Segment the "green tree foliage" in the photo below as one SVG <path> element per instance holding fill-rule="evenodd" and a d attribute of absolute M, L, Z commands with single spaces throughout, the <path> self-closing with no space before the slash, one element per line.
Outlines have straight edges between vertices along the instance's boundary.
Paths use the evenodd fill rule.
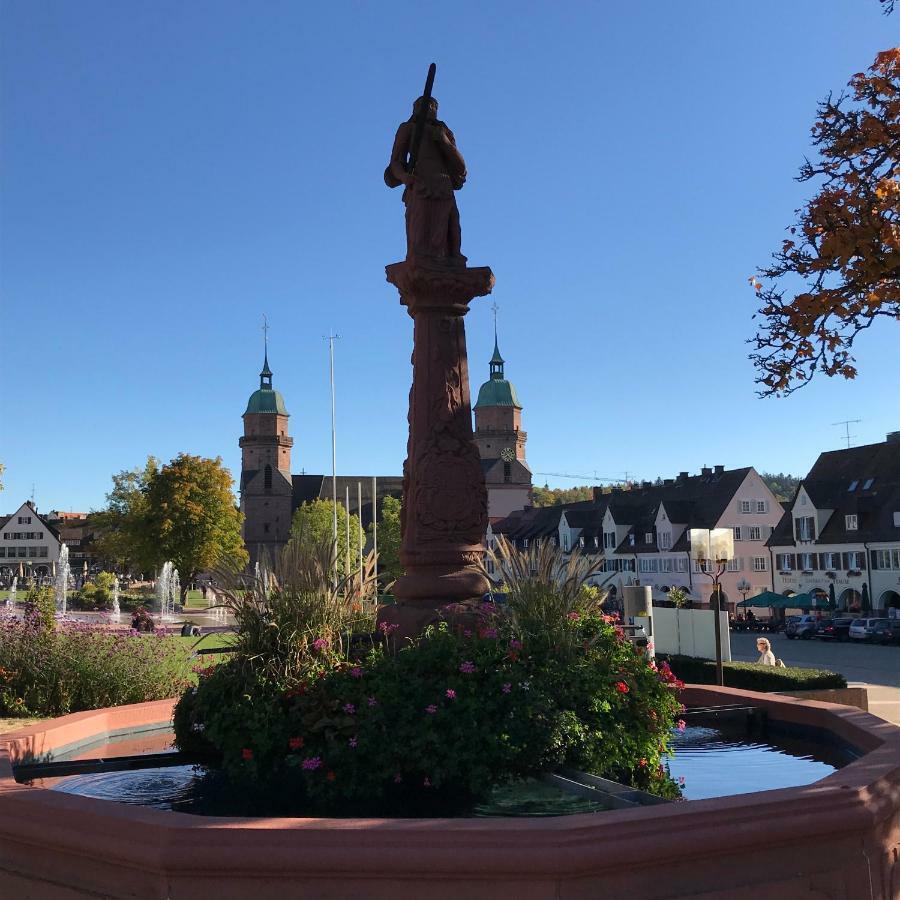
<path fill-rule="evenodd" d="M 387 495 L 383 500 L 382 517 L 378 525 L 378 542 L 379 568 L 389 581 L 394 581 L 404 573 L 404 569 L 400 562 L 399 554 L 401 542 L 401 500 Z"/>
<path fill-rule="evenodd" d="M 291 531 L 292 538 L 312 547 L 320 544 L 323 540 L 333 535 L 334 502 L 327 499 L 319 499 L 311 502 L 305 502 L 294 513 Z M 365 535 L 358 516 L 350 514 L 350 541 L 349 556 L 347 550 L 347 513 L 342 504 L 337 503 L 337 535 L 338 569 L 342 574 L 358 569 L 360 540 L 365 541 Z"/>
<path fill-rule="evenodd" d="M 97 536 L 94 541 L 94 549 L 98 556 L 121 571 L 152 569 L 156 563 L 156 549 L 147 542 L 147 492 L 151 481 L 159 469 L 159 462 L 151 455 L 143 468 L 122 471 L 112 476 L 113 488 L 107 495 L 107 507 L 102 511 L 91 513 L 90 519 Z"/>
<path fill-rule="evenodd" d="M 190 583 L 199 573 L 227 560 L 243 566 L 249 560 L 241 535 L 241 514 L 235 506 L 231 473 L 223 467 L 221 458 L 210 459 L 186 454 L 181 454 L 152 475 L 146 488 L 146 508 L 142 531 L 146 546 L 152 547 L 155 566 L 171 559 L 181 575 L 183 603 Z"/>
<path fill-rule="evenodd" d="M 546 484 L 542 487 L 533 487 L 534 506 L 543 507 L 589 500 L 593 499 L 593 488 L 589 485 L 585 485 L 568 488 L 550 488 Z"/>
<path fill-rule="evenodd" d="M 779 501 L 787 501 L 792 499 L 801 480 L 799 477 L 783 473 L 761 473 L 760 476 Z"/>

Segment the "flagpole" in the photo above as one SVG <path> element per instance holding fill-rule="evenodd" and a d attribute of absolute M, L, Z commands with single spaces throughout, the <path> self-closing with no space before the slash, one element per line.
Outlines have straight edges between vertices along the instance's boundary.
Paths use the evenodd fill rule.
<path fill-rule="evenodd" d="M 334 341 L 341 337 L 330 332 L 326 339 L 329 343 L 330 371 L 331 405 L 332 462 L 332 486 L 333 514 L 333 539 L 335 574 L 337 574 L 338 558 L 338 525 L 337 508 L 338 500 L 336 482 L 336 429 L 334 363 Z"/>

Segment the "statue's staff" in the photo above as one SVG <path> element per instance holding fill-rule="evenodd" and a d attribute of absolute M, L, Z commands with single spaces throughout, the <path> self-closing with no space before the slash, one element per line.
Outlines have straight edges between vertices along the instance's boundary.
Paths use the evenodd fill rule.
<path fill-rule="evenodd" d="M 419 111 L 415 122 L 406 169 L 407 173 L 414 174 L 419 152 L 423 138 L 429 112 L 431 96 L 436 70 L 436 64 L 432 63 L 429 67 L 424 90 L 420 102 Z"/>

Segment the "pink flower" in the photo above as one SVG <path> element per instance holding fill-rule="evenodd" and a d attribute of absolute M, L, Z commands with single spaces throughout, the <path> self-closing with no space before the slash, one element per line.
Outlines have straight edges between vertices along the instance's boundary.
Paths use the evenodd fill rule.
<path fill-rule="evenodd" d="M 377 701 L 375 697 L 371 696 L 368 699 L 368 706 L 370 707 L 374 707 L 377 705 Z"/>
<path fill-rule="evenodd" d="M 679 731 L 682 732 L 686 729 L 686 723 L 684 719 L 680 719 L 676 721 L 676 726 Z"/>
<path fill-rule="evenodd" d="M 362 678 L 363 674 L 362 668 L 358 666 L 354 666 L 351 670 L 350 673 L 352 677 L 357 679 Z"/>
<path fill-rule="evenodd" d="M 402 782 L 402 776 L 400 773 L 396 773 L 393 780 L 395 784 L 398 784 Z"/>
<path fill-rule="evenodd" d="M 399 628 L 399 624 L 393 624 L 383 621 L 378 626 L 385 636 L 388 636 Z"/>
<path fill-rule="evenodd" d="M 323 638 L 317 638 L 313 643 L 313 648 L 317 651 L 321 651 L 327 649 L 328 645 L 327 639 Z"/>
<path fill-rule="evenodd" d="M 431 787 L 431 783 L 429 778 L 425 777 L 423 782 L 423 786 L 426 787 Z"/>
<path fill-rule="evenodd" d="M 473 633 L 471 629 L 465 629 L 463 633 L 465 638 L 471 638 Z"/>
<path fill-rule="evenodd" d="M 289 739 L 289 748 L 292 750 L 301 749 L 304 745 L 304 739 L 301 737 L 293 737 Z"/>
<path fill-rule="evenodd" d="M 454 689 L 447 689 L 445 693 L 446 697 L 451 700 L 456 699 L 456 693 Z"/>
<path fill-rule="evenodd" d="M 433 704 L 431 704 L 425 708 L 425 712 L 428 714 L 435 714 L 437 711 L 437 706 Z"/>
<path fill-rule="evenodd" d="M 491 627 L 482 629 L 479 633 L 479 637 L 483 639 L 496 639 L 498 635 L 497 630 Z"/>
<path fill-rule="evenodd" d="M 617 691 L 622 694 L 627 694 L 630 690 L 628 686 L 625 682 L 618 681 L 615 686 Z"/>
<path fill-rule="evenodd" d="M 580 614 L 576 611 L 571 611 L 567 616 L 568 619 L 572 621 L 577 621 L 581 618 Z"/>
<path fill-rule="evenodd" d="M 349 739 L 348 743 L 349 747 L 354 748 L 356 748 L 358 743 L 357 738 L 354 736 Z"/>
<path fill-rule="evenodd" d="M 502 693 L 507 694 L 511 693 L 511 687 L 512 689 L 511 683 L 504 683 L 502 686 Z"/>
<path fill-rule="evenodd" d="M 356 711 L 355 705 L 351 703 L 346 703 L 342 708 L 345 713 L 349 715 L 354 715 Z"/>
<path fill-rule="evenodd" d="M 302 769 L 311 771 L 318 769 L 322 766 L 322 761 L 320 757 L 316 756 L 303 760 L 302 765 Z"/>
<path fill-rule="evenodd" d="M 243 748 L 241 752 L 242 754 L 242 759 L 246 761 L 251 761 L 254 756 L 252 749 L 247 748 Z"/>
<path fill-rule="evenodd" d="M 511 639 L 509 645 L 512 650 L 521 650 L 523 647 L 522 641 L 515 639 Z"/>
<path fill-rule="evenodd" d="M 476 668 L 473 662 L 469 661 L 465 661 L 459 665 L 459 672 L 466 674 L 471 674 L 475 672 Z"/>

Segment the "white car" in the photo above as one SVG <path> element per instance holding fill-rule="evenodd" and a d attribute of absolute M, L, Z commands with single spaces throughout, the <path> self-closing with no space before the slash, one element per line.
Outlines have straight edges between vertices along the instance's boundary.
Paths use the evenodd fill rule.
<path fill-rule="evenodd" d="M 855 640 L 870 640 L 875 630 L 875 626 L 890 621 L 882 618 L 858 618 L 852 622 L 849 628 L 849 638 Z"/>

